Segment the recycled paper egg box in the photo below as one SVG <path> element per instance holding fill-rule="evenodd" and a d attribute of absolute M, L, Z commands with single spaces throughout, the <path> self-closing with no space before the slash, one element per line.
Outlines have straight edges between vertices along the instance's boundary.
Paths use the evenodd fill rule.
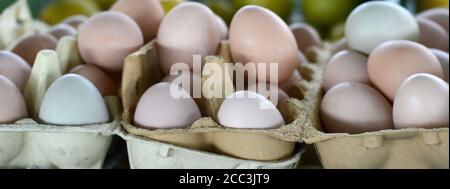
<path fill-rule="evenodd" d="M 126 58 L 123 73 L 121 94 L 124 110 L 122 118 L 122 124 L 128 145 L 130 159 L 143 159 L 132 156 L 142 156 L 146 153 L 135 152 L 132 150 L 142 149 L 141 145 L 145 145 L 146 140 L 150 139 L 184 148 L 206 152 L 220 154 L 240 159 L 267 162 L 284 160 L 292 156 L 296 150 L 296 143 L 300 142 L 300 125 L 311 125 L 310 113 L 317 112 L 321 94 L 320 84 L 315 78 L 319 78 L 318 71 L 322 69 L 321 60 L 317 63 L 305 63 L 299 70 L 305 79 L 295 85 L 288 91 L 291 96 L 298 97 L 289 99 L 280 104 L 279 108 L 287 124 L 277 129 L 265 130 L 232 129 L 221 126 L 215 121 L 218 110 L 223 100 L 218 98 L 206 99 L 195 99 L 203 113 L 208 116 L 200 119 L 190 126 L 184 129 L 162 129 L 150 130 L 137 127 L 133 125 L 133 117 L 135 109 L 140 98 L 149 87 L 162 80 L 156 53 L 156 42 L 152 41 L 137 52 L 132 54 Z M 218 64 L 222 69 L 223 73 L 227 73 L 232 69 L 224 63 L 231 59 L 228 44 L 225 40 L 221 45 L 219 56 L 206 57 L 206 61 L 203 70 L 207 70 L 210 64 Z M 225 83 L 233 85 L 229 75 L 225 74 Z M 131 140 L 130 136 L 139 137 L 140 143 Z M 318 53 L 327 54 L 317 49 Z M 209 78 L 202 77 L 203 81 Z M 150 147 L 152 142 L 147 142 Z M 137 164 L 142 162 L 131 162 Z"/>
<path fill-rule="evenodd" d="M 112 137 L 120 128 L 120 103 L 118 97 L 114 96 L 110 96 L 104 97 L 109 113 L 110 121 L 109 123 L 78 126 L 65 126 L 42 124 L 36 119 L 32 119 L 39 117 L 39 109 L 43 98 L 47 90 L 52 83 L 64 73 L 68 70 L 70 61 L 71 67 L 81 63 L 79 57 L 74 59 L 73 57 L 77 57 L 76 43 L 74 37 L 64 37 L 58 44 L 57 51 L 45 50 L 39 53 L 33 66 L 24 94 L 30 118 L 17 121 L 15 124 L 4 124 L 0 125 L 0 168 L 7 168 L 101 168 L 111 142 Z M 62 109 L 71 107 L 61 107 L 61 111 Z"/>
<path fill-rule="evenodd" d="M 48 26 L 40 21 L 32 19 L 31 11 L 28 6 L 27 0 L 19 0 L 7 8 L 0 14 L 0 50 L 4 49 L 9 50 L 13 48 L 22 38 L 28 35 L 32 34 L 36 32 L 42 32 L 48 29 Z"/>
<path fill-rule="evenodd" d="M 430 168 L 449 169 L 449 147 L 448 128 L 432 129 L 416 129 L 386 130 L 375 132 L 371 132 L 353 135 L 342 133 L 326 133 L 322 131 L 319 115 L 316 111 L 309 117 L 312 120 L 310 125 L 300 125 L 301 140 L 307 144 L 314 144 L 318 156 L 324 168 L 337 169 L 377 169 L 381 168 L 390 169 L 409 169 L 420 168 L 418 169 Z M 323 80 L 320 76 L 317 80 Z M 322 74 L 317 75 L 322 76 Z"/>

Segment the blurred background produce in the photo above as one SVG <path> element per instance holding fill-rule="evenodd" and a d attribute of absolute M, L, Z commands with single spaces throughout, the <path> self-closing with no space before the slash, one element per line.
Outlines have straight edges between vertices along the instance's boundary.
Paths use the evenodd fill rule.
<path fill-rule="evenodd" d="M 315 27 L 320 33 L 324 39 L 332 41 L 340 39 L 344 34 L 344 23 L 351 10 L 360 4 L 370 0 L 269 0 L 191 0 L 205 3 L 207 5 L 229 25 L 233 16 L 238 9 L 246 5 L 253 4 L 265 7 L 275 12 L 289 24 L 295 22 L 304 21 Z M 82 15 L 89 16 L 101 10 L 108 10 L 116 0 L 28 0 L 34 17 L 42 20 L 49 24 L 55 24 L 72 15 Z M 448 8 L 449 0 L 385 0 L 401 4 L 414 13 L 438 7 Z M 166 13 L 178 4 L 189 0 L 160 0 L 161 3 Z M 16 0 L 0 0 L 0 11 L 1 11 Z"/>

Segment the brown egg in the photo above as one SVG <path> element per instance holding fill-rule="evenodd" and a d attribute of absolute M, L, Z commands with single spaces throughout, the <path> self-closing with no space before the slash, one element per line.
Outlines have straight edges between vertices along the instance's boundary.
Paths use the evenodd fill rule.
<path fill-rule="evenodd" d="M 231 51 L 234 61 L 238 63 L 247 64 L 254 64 L 256 68 L 261 67 L 258 65 L 265 65 L 265 82 L 270 81 L 270 64 L 276 63 L 278 67 L 278 82 L 281 83 L 286 82 L 299 64 L 298 49 L 296 41 L 294 36 L 290 29 L 282 19 L 274 13 L 267 9 L 257 6 L 250 5 L 242 8 L 237 12 L 233 18 L 230 28 L 230 35 L 229 33 Z M 250 73 L 249 77 L 257 78 L 258 76 L 253 75 L 254 73 Z M 256 72 L 256 75 L 261 71 L 260 70 Z"/>
<path fill-rule="evenodd" d="M 107 11 L 108 12 L 99 13 L 92 17 L 80 27 L 78 42 L 79 50 L 82 57 L 85 62 L 96 65 L 110 72 L 115 73 L 121 72 L 125 58 L 130 54 L 139 49 L 144 43 L 143 37 L 138 25 L 129 17 L 122 13 Z"/>
<path fill-rule="evenodd" d="M 347 82 L 359 82 L 367 85 L 371 85 L 370 79 L 367 70 L 367 57 L 364 55 L 354 51 L 341 51 L 333 56 L 328 63 L 325 68 L 324 74 L 323 85 L 324 90 L 327 91 L 337 84 Z"/>
<path fill-rule="evenodd" d="M 323 43 L 322 42 L 320 35 L 313 27 L 305 23 L 295 23 L 290 26 L 290 28 L 294 35 L 296 39 L 297 45 L 300 51 L 305 52 L 310 48 L 315 46 L 319 46 Z"/>
<path fill-rule="evenodd" d="M 424 45 L 430 48 L 433 48 L 442 50 L 448 52 L 449 48 L 449 36 L 447 32 L 440 26 L 434 22 L 427 19 L 421 18 L 419 18 L 418 21 L 420 29 L 420 37 L 419 42 Z"/>
<path fill-rule="evenodd" d="M 89 18 L 83 15 L 73 15 L 75 16 L 71 16 L 67 18 L 60 23 L 63 23 L 68 24 L 77 29 L 78 29 L 81 24 L 85 23 L 88 19 Z"/>
<path fill-rule="evenodd" d="M 93 65 L 79 65 L 71 70 L 70 73 L 72 73 L 80 75 L 84 77 L 93 83 L 97 88 L 103 96 L 117 96 L 118 92 L 118 89 L 113 79 L 105 72 L 99 68 Z"/>
<path fill-rule="evenodd" d="M 368 64 L 368 70 L 369 76 L 372 82 L 379 89 L 393 102 L 398 88 L 408 77 L 417 73 L 430 73 L 444 79 L 444 74 L 438 59 L 434 56 L 430 50 L 421 44 L 409 41 L 397 40 L 386 42 L 376 47 L 369 57 Z"/>
<path fill-rule="evenodd" d="M 444 72 L 445 77 L 445 81 L 449 82 L 449 54 L 446 52 L 439 50 L 435 49 L 431 49 L 431 50 L 433 53 L 438 59 L 441 64 L 442 67 Z"/>
<path fill-rule="evenodd" d="M 28 116 L 25 102 L 23 97 L 21 93 L 14 84 L 8 79 L 0 74 L 0 124 L 11 124 L 15 122 Z"/>
<path fill-rule="evenodd" d="M 139 26 L 142 32 L 145 42 L 149 42 L 156 37 L 160 24 L 164 16 L 164 11 L 159 1 L 157 0 L 119 0 L 112 6 L 111 10 L 123 13 L 131 17 Z"/>
<path fill-rule="evenodd" d="M 396 129 L 411 128 L 422 128 L 429 129 L 447 127 L 449 126 L 449 84 L 437 77 L 429 74 L 415 74 L 407 79 L 400 87 L 394 102 L 393 113 L 394 124 Z"/>
<path fill-rule="evenodd" d="M 350 83 L 342 83 L 337 85 L 328 91 L 324 97 L 321 104 L 321 118 L 325 131 L 333 133 L 342 133 L 357 134 L 385 130 L 394 128 L 392 117 L 392 106 L 378 91 L 366 85 L 355 82 Z"/>
<path fill-rule="evenodd" d="M 46 49 L 53 50 L 55 49 L 57 45 L 57 41 L 54 37 L 49 34 L 37 34 L 26 37 L 22 40 L 13 48 L 12 52 L 13 52 L 21 57 L 31 65 L 33 65 L 38 52 Z"/>
<path fill-rule="evenodd" d="M 425 18 L 431 20 L 435 22 L 441 26 L 448 32 L 449 30 L 449 10 L 444 8 L 439 8 L 435 9 L 431 9 L 422 13 L 421 13 L 417 16 L 420 18 Z"/>
<path fill-rule="evenodd" d="M 215 14 L 206 6 L 200 3 L 192 2 L 182 3 L 171 10 L 163 20 L 159 29 L 157 38 L 158 54 L 159 61 L 163 72 L 168 75 L 173 64 L 178 63 L 184 63 L 192 70 L 194 62 L 193 55 L 201 55 L 200 59 L 202 64 L 204 62 L 204 58 L 209 55 L 213 55 L 217 54 L 219 45 L 221 40 L 221 33 Z"/>
<path fill-rule="evenodd" d="M 65 24 L 59 24 L 48 31 L 48 33 L 54 37 L 58 40 L 65 36 L 76 36 L 77 32 L 77 30 L 73 27 L 71 25 Z"/>
<path fill-rule="evenodd" d="M 24 60 L 20 57 L 13 53 L 6 51 L 0 51 L 0 75 L 4 76 L 13 82 L 19 90 L 23 92 L 26 84 L 30 75 L 31 69 L 30 65 Z"/>

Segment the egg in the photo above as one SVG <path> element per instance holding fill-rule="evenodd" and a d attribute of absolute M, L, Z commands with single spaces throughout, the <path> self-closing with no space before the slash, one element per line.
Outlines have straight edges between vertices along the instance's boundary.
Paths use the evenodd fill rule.
<path fill-rule="evenodd" d="M 157 42 L 159 62 L 163 72 L 168 75 L 173 64 L 178 63 L 186 63 L 192 71 L 193 68 L 193 55 L 201 55 L 202 64 L 205 57 L 209 55 L 213 55 L 217 54 L 219 45 L 221 40 L 221 32 L 215 15 L 209 8 L 202 4 L 194 2 L 187 2 L 179 5 L 170 11 L 168 15 L 164 18 L 158 31 Z"/>
<path fill-rule="evenodd" d="M 369 55 L 374 48 L 384 42 L 392 40 L 409 40 L 416 41 L 419 39 L 420 33 L 418 24 L 412 14 L 407 10 L 399 5 L 391 2 L 376 1 L 372 1 L 363 4 L 354 9 L 347 20 L 345 28 L 346 37 L 351 48 Z"/>
<path fill-rule="evenodd" d="M 423 128 L 428 129 L 445 127 L 449 126 L 449 84 L 437 77 L 429 74 L 415 74 L 407 79 L 401 86 L 399 89 L 394 102 L 393 113 L 394 124 L 396 129 L 413 128 Z"/>
<path fill-rule="evenodd" d="M 75 16 L 71 16 L 65 19 L 60 23 L 62 23 L 70 25 L 75 28 L 78 29 L 81 24 L 85 23 L 88 19 L 89 18 L 83 15 L 73 15 Z"/>
<path fill-rule="evenodd" d="M 431 20 L 435 22 L 444 28 L 447 32 L 448 34 L 449 30 L 449 9 L 439 8 L 437 9 L 431 9 L 427 11 L 423 12 L 418 15 L 419 18 L 425 18 Z"/>
<path fill-rule="evenodd" d="M 84 77 L 94 84 L 99 91 L 103 96 L 117 96 L 118 92 L 118 88 L 115 83 L 113 79 L 105 72 L 99 68 L 93 65 L 79 65 L 71 70 L 70 73 L 77 74 Z"/>
<path fill-rule="evenodd" d="M 289 90 L 292 86 L 298 82 L 299 82 L 303 79 L 302 78 L 298 70 L 295 70 L 294 72 L 288 80 L 280 85 L 280 89 L 282 89 L 284 91 L 289 91 Z"/>
<path fill-rule="evenodd" d="M 108 11 L 106 12 L 100 13 L 93 16 L 80 27 L 78 39 L 78 43 L 80 54 L 85 62 L 96 65 L 112 73 L 119 73 L 123 68 L 124 61 L 127 56 L 140 48 L 145 43 L 139 27 L 131 18 L 124 14 L 116 12 Z"/>
<path fill-rule="evenodd" d="M 21 93 L 13 83 L 7 78 L 1 75 L 0 76 L 0 97 L 1 95 L 0 102 L 0 124 L 11 124 L 15 122 L 28 116 L 27 111 L 26 105 L 23 97 Z"/>
<path fill-rule="evenodd" d="M 323 79 L 323 87 L 325 91 L 327 91 L 337 84 L 347 82 L 359 82 L 364 84 L 371 85 L 369 75 L 367 69 L 367 57 L 364 55 L 354 51 L 341 51 L 333 56 L 327 64 L 325 68 Z"/>
<path fill-rule="evenodd" d="M 24 89 L 30 75 L 31 69 L 30 65 L 27 62 L 17 55 L 8 51 L 0 51 L 0 75 L 4 76 L 13 82 L 19 90 L 23 92 Z"/>
<path fill-rule="evenodd" d="M 105 123 L 110 120 L 109 113 L 105 102 L 99 91 L 97 89 L 90 81 L 81 76 L 73 74 L 67 74 L 57 79 L 51 84 L 43 98 L 39 113 L 39 119 L 47 124 L 77 126 L 84 125 Z"/>
<path fill-rule="evenodd" d="M 193 96 L 194 92 L 194 89 L 200 90 L 202 86 L 201 85 L 202 80 L 201 75 L 190 72 L 189 75 L 169 75 L 163 78 L 161 82 L 167 82 L 177 84 L 181 87 L 187 92 Z M 196 84 L 193 83 L 197 82 L 199 84 L 195 86 L 194 85 Z"/>
<path fill-rule="evenodd" d="M 164 16 L 164 11 L 159 1 L 157 0 L 138 0 L 140 1 L 132 0 L 119 0 L 112 6 L 111 10 L 123 13 L 131 17 L 139 26 L 142 32 L 145 42 L 149 42 L 156 37 L 158 29 L 162 20 Z"/>
<path fill-rule="evenodd" d="M 219 25 L 221 35 L 221 39 L 224 40 L 228 39 L 228 27 L 224 20 L 223 20 L 220 16 L 216 15 L 217 21 Z"/>
<path fill-rule="evenodd" d="M 226 97 L 219 109 L 217 116 L 220 124 L 226 127 L 232 128 L 247 129 L 273 129 L 278 128 L 285 125 L 282 115 L 272 102 L 262 95 L 251 91 L 238 91 Z"/>
<path fill-rule="evenodd" d="M 260 82 L 258 83 L 252 84 L 248 86 L 248 91 L 250 91 L 255 92 L 264 96 L 272 102 L 276 106 L 283 102 L 285 100 L 289 98 L 288 94 L 283 90 L 277 87 L 279 86 L 271 84 L 268 83 Z M 261 89 L 259 88 L 260 86 L 261 88 Z"/>
<path fill-rule="evenodd" d="M 57 45 L 57 41 L 54 37 L 49 34 L 35 34 L 27 37 L 22 40 L 13 48 L 12 52 L 13 52 L 21 57 L 31 65 L 33 65 L 38 52 L 42 50 L 48 49 L 49 50 L 53 50 L 55 49 Z"/>
<path fill-rule="evenodd" d="M 166 82 L 162 82 L 150 87 L 142 96 L 137 105 L 134 117 L 134 122 L 136 126 L 147 129 L 168 129 L 185 128 L 191 126 L 196 121 L 201 118 L 201 113 L 196 103 L 186 91 L 177 85 Z M 172 89 L 176 90 L 173 94 L 171 91 Z"/>
<path fill-rule="evenodd" d="M 343 38 L 341 39 L 332 45 L 331 50 L 332 55 L 333 55 L 339 52 L 346 50 L 351 50 L 351 48 L 349 46 L 346 38 Z"/>
<path fill-rule="evenodd" d="M 297 45 L 300 51 L 305 52 L 311 47 L 320 46 L 322 42 L 320 35 L 313 27 L 305 23 L 295 23 L 290 26 L 290 28 L 294 35 L 297 43 Z"/>
<path fill-rule="evenodd" d="M 385 42 L 376 48 L 369 57 L 368 62 L 368 70 L 369 76 L 373 84 L 379 89 L 393 102 L 397 91 L 400 85 L 409 77 L 417 73 L 430 73 L 444 79 L 444 74 L 438 59 L 433 54 L 429 49 L 422 45 L 411 41 L 395 40 L 393 41 Z"/>
<path fill-rule="evenodd" d="M 376 90 L 364 84 L 353 82 L 349 82 L 336 85 L 327 92 L 322 101 L 321 106 L 321 118 L 325 131 L 333 133 L 341 133 L 358 134 L 368 132 L 372 132 L 384 130 L 393 129 L 392 108 L 391 104 Z"/>
<path fill-rule="evenodd" d="M 48 33 L 54 37 L 58 40 L 65 36 L 76 36 L 77 32 L 77 30 L 73 27 L 67 24 L 60 24 L 56 26 L 48 31 Z"/>
<path fill-rule="evenodd" d="M 278 70 L 278 83 L 286 82 L 299 64 L 298 49 L 295 38 L 291 30 L 281 18 L 269 10 L 258 6 L 250 5 L 242 8 L 236 13 L 231 22 L 229 38 L 232 57 L 236 63 L 241 63 L 247 66 L 247 64 L 253 64 L 256 68 L 261 67 L 266 69 L 264 70 L 259 69 L 255 74 L 250 72 L 248 77 L 254 78 L 258 78 L 258 81 L 263 81 L 260 79 L 265 77 L 265 83 L 275 79 L 270 77 L 270 64 L 276 63 Z M 259 77 L 258 72 L 265 73 Z"/>
<path fill-rule="evenodd" d="M 434 22 L 427 19 L 420 19 L 419 17 L 418 21 L 421 33 L 419 42 L 424 45 L 430 48 L 433 48 L 442 50 L 448 52 L 449 48 L 449 36 L 447 32 L 440 26 Z"/>
<path fill-rule="evenodd" d="M 445 81 L 449 82 L 449 54 L 446 52 L 439 50 L 435 49 L 431 49 L 431 50 L 433 53 L 438 59 L 441 64 L 442 68 L 443 68 Z"/>

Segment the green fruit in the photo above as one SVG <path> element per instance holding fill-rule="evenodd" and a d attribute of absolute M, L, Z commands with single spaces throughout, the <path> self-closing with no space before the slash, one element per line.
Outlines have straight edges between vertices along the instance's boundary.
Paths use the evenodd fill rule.
<path fill-rule="evenodd" d="M 73 15 L 81 15 L 90 16 L 99 11 L 100 11 L 99 7 L 95 3 L 91 1 L 69 0 L 58 0 L 44 8 L 44 9 L 41 14 L 41 19 L 49 24 L 57 24 L 66 18 Z"/>
<path fill-rule="evenodd" d="M 347 17 L 351 12 L 358 4 L 362 2 L 361 0 L 302 0 L 301 7 L 305 20 L 312 25 L 321 29 L 327 30 L 335 25 L 345 21 Z"/>
<path fill-rule="evenodd" d="M 327 38 L 328 40 L 332 41 L 336 41 L 340 39 L 345 36 L 345 24 L 343 23 L 342 23 L 335 25 L 329 32 Z"/>
<path fill-rule="evenodd" d="M 103 10 L 107 10 L 111 8 L 110 7 L 117 1 L 115 0 L 90 0 L 93 1 Z"/>
<path fill-rule="evenodd" d="M 236 11 L 236 10 L 233 6 L 229 0 L 203 0 L 204 3 L 211 8 L 211 10 L 218 15 L 223 18 L 225 22 L 229 24 L 230 23 L 233 16 Z"/>
<path fill-rule="evenodd" d="M 253 4 L 254 5 L 258 5 L 266 8 L 271 10 L 282 18 L 286 20 L 288 19 L 292 12 L 293 5 L 293 1 L 291 0 L 233 0 L 234 5 L 238 8 L 240 8 L 244 6 Z"/>
<path fill-rule="evenodd" d="M 181 3 L 185 1 L 186 0 L 160 0 L 160 2 L 166 14 L 174 7 Z"/>
<path fill-rule="evenodd" d="M 449 7 L 449 0 L 418 0 L 418 9 L 419 11 L 423 11 L 429 9 L 440 7 Z"/>

